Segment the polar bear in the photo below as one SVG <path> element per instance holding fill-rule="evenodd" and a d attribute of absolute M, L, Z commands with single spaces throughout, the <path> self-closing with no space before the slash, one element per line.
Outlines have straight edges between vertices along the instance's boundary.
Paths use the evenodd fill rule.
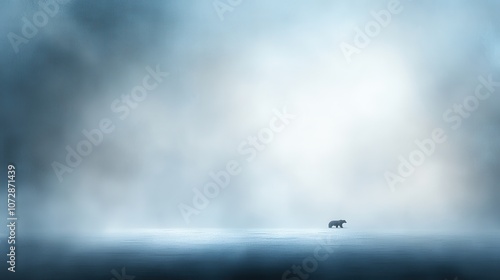
<path fill-rule="evenodd" d="M 337 229 L 340 225 L 341 228 L 343 228 L 343 224 L 348 222 L 345 221 L 347 220 L 336 220 L 329 222 L 329 225 L 328 223 L 329 228 L 332 228 L 334 225 Z"/>

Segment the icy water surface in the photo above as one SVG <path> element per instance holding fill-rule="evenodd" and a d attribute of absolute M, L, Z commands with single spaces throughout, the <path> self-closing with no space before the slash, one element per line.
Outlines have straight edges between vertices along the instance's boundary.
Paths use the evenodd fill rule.
<path fill-rule="evenodd" d="M 16 273 L 8 273 L 5 263 L 1 279 L 107 279 L 125 280 L 164 279 L 337 279 L 461 279 L 500 279 L 500 231 L 472 233 L 429 231 L 409 231 L 357 230 L 346 228 L 342 229 L 293 230 L 287 229 L 257 230 L 149 230 L 102 234 L 83 237 L 44 237 L 19 239 Z"/>

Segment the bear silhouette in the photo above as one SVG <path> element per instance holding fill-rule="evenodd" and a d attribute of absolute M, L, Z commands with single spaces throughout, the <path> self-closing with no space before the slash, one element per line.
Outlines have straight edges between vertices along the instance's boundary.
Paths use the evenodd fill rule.
<path fill-rule="evenodd" d="M 342 228 L 343 228 L 343 224 L 348 222 L 345 221 L 347 220 L 333 220 L 335 221 L 330 221 L 328 225 L 330 229 L 331 228 L 334 226 L 337 228 L 340 226 Z"/>

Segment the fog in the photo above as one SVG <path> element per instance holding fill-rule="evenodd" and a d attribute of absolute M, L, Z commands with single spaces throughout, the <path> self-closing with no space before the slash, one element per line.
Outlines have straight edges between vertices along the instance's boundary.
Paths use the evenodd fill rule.
<path fill-rule="evenodd" d="M 222 13 L 209 1 L 72 1 L 63 5 L 27 43 L 19 44 L 17 54 L 8 38 L 9 31 L 22 36 L 23 16 L 33 21 L 33 14 L 41 9 L 36 1 L 8 1 L 1 11 L 0 32 L 6 35 L 0 44 L 3 128 L 3 162 L 17 165 L 19 224 L 33 232 L 124 230 L 135 228 L 325 228 L 330 220 L 345 219 L 348 227 L 420 228 L 495 227 L 500 224 L 498 217 L 500 147 L 498 140 L 500 124 L 498 84 L 490 91 L 477 77 L 500 82 L 500 4 L 493 1 L 400 1 L 399 11 L 357 52 L 346 56 L 341 46 L 343 42 L 355 47 L 356 32 L 374 20 L 372 13 L 388 9 L 388 1 L 245 1 Z M 79 142 L 86 139 L 82 131 L 98 129 L 102 119 L 109 119 L 114 127 L 71 172 L 64 172 L 59 179 L 53 163 L 66 164 L 67 146 L 75 150 Z M 441 129 L 445 138 L 404 181 L 391 186 L 386 179 L 387 171 L 397 175 L 401 157 L 407 160 L 418 147 L 414 142 L 432 138 L 434 129 Z M 131 93 L 133 88 L 141 85 L 151 69 L 169 73 L 125 116 L 113 110 L 112 103 Z M 239 172 L 200 210 L 193 203 L 197 191 L 213 180 L 209 173 L 225 170 L 229 161 L 238 162 Z M 475 93 L 479 84 L 483 93 L 492 92 L 466 117 L 446 121 L 442 114 Z M 288 123 L 278 119 L 282 127 L 262 149 L 250 148 L 248 137 L 257 136 L 284 109 L 291 116 Z M 245 144 L 256 153 L 254 158 L 238 149 Z"/>

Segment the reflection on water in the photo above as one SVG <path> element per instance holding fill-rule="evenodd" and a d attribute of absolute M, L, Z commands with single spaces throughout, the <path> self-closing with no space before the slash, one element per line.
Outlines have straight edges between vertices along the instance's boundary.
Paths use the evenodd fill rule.
<path fill-rule="evenodd" d="M 79 237 L 50 237 L 26 238 L 19 242 L 17 271 L 14 278 L 9 274 L 7 279 L 125 279 L 135 276 L 134 280 L 149 279 L 360 279 L 467 279 L 500 279 L 500 232 L 467 233 L 430 231 L 366 231 L 347 229 L 293 230 L 289 229 L 255 230 L 234 229 L 230 230 L 211 229 L 195 230 L 147 230 L 109 233 Z"/>

